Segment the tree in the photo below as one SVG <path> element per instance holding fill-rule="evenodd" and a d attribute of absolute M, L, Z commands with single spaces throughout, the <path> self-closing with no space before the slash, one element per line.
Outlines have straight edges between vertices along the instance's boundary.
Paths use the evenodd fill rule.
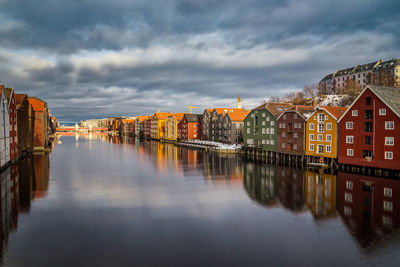
<path fill-rule="evenodd" d="M 318 85 L 314 84 L 309 84 L 311 85 L 306 84 L 303 89 L 303 96 L 307 98 L 315 98 L 319 93 Z"/>

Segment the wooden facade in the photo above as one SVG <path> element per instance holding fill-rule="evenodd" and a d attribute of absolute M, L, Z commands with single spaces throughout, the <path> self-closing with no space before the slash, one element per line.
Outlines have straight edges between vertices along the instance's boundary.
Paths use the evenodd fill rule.
<path fill-rule="evenodd" d="M 34 111 L 32 107 L 28 101 L 28 96 L 25 94 L 15 94 L 16 103 L 17 109 L 17 120 L 18 126 L 17 124 L 18 134 L 18 145 L 19 155 L 22 155 L 28 153 L 33 150 L 34 120 Z"/>
<path fill-rule="evenodd" d="M 277 121 L 278 125 L 278 151 L 284 153 L 299 155 L 305 155 L 305 137 L 306 121 L 309 115 L 313 113 L 315 107 L 309 106 L 297 106 L 292 109 L 288 110 L 284 112 L 279 116 Z"/>
<path fill-rule="evenodd" d="M 178 128 L 178 139 L 185 140 L 191 140 L 200 139 L 202 131 L 201 126 L 202 126 L 201 119 L 201 115 L 195 114 L 185 114 L 180 122 L 179 121 Z"/>
<path fill-rule="evenodd" d="M 44 101 L 38 98 L 34 97 L 29 97 L 28 100 L 29 102 L 32 106 L 34 110 L 35 117 L 34 128 L 34 150 L 43 150 L 48 144 L 47 145 L 48 139 L 48 114 L 47 103 Z"/>
<path fill-rule="evenodd" d="M 352 104 L 349 109 L 340 120 L 339 149 L 339 163 L 346 164 L 388 169 L 400 170 L 400 151 L 396 148 L 400 143 L 400 89 L 376 86 L 367 86 Z"/>
<path fill-rule="evenodd" d="M 0 114 L 2 114 L 2 116 L 0 116 L 0 123 L 1 127 L 0 134 L 0 168 L 4 168 L 10 161 L 10 141 L 9 134 L 10 136 L 9 119 L 9 112 L 7 100 L 5 96 L 4 90 L 4 86 L 0 86 Z"/>

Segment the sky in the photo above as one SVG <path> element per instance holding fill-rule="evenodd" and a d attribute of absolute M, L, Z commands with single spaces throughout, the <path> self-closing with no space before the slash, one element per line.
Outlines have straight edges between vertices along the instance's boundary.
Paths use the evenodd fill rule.
<path fill-rule="evenodd" d="M 199 107 L 193 111 L 201 114 L 204 108 L 219 107 L 235 107 L 237 98 L 240 93 L 244 107 L 250 109 L 260 104 L 263 100 L 273 96 L 282 96 L 291 91 L 300 90 L 307 84 L 319 82 L 325 75 L 338 69 L 371 62 L 381 59 L 386 60 L 400 57 L 400 1 L 352 0 L 323 1 L 319 0 L 274 0 L 270 1 L 252 0 L 243 1 L 231 0 L 68 0 L 0 0 L 0 82 L 20 93 L 26 93 L 46 100 L 52 113 L 60 121 L 78 121 L 84 119 L 126 115 L 130 116 L 151 114 L 158 110 L 165 112 L 188 112 L 188 105 Z"/>

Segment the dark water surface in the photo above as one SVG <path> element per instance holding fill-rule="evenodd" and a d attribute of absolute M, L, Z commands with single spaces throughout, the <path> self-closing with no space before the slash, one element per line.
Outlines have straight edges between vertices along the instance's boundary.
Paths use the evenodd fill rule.
<path fill-rule="evenodd" d="M 400 266 L 400 181 L 342 173 L 335 175 L 316 173 L 293 168 L 246 162 L 237 157 L 225 157 L 153 142 L 142 142 L 132 139 L 123 141 L 105 136 L 63 136 L 50 155 L 37 155 L 9 168 L 1 174 L 1 264 L 8 266 L 336 266 Z"/>

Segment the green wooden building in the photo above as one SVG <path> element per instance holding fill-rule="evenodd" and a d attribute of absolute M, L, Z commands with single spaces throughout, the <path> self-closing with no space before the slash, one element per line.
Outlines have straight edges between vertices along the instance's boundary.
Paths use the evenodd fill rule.
<path fill-rule="evenodd" d="M 293 107 L 293 105 L 286 103 L 272 103 L 266 103 L 252 110 L 246 117 L 244 121 L 244 144 L 246 148 L 255 148 L 263 150 L 272 151 L 277 151 L 278 135 L 278 130 L 277 119 L 281 113 Z"/>

